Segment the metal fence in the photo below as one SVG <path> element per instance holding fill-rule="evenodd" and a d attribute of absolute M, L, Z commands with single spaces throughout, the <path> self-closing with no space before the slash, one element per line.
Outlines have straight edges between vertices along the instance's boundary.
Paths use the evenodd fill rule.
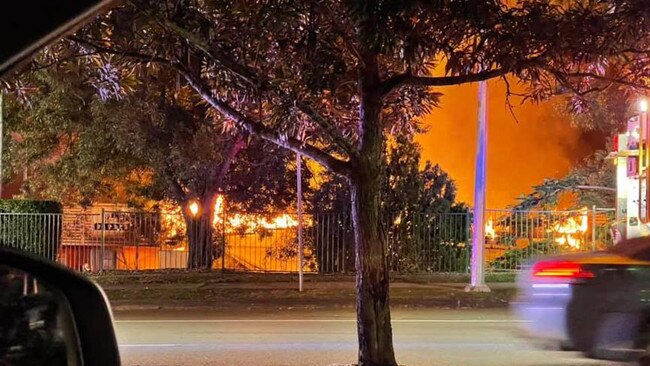
<path fill-rule="evenodd" d="M 592 208 L 579 210 L 563 211 L 539 211 L 487 210 L 486 215 L 486 261 L 490 270 L 516 270 L 536 256 L 549 255 L 570 252 L 581 252 L 601 250 L 613 245 L 612 230 L 615 220 L 615 209 Z"/>
<path fill-rule="evenodd" d="M 255 213 L 233 213 L 219 215 L 206 224 L 205 220 L 189 218 L 180 213 L 103 212 L 94 214 L 80 213 L 52 214 L 0 214 L 0 245 L 16 246 L 57 261 L 75 270 L 95 272 L 118 270 L 182 269 L 194 266 L 234 271 L 267 272 L 298 272 L 297 217 L 293 214 Z M 614 219 L 614 210 L 593 208 L 573 211 L 532 211 L 488 210 L 486 214 L 485 240 L 486 268 L 493 271 L 516 270 L 535 256 L 564 252 L 597 250 L 612 245 L 611 229 Z M 391 215 L 381 222 L 380 229 L 385 236 L 390 270 L 398 272 L 428 273 L 439 272 L 468 272 L 471 254 L 471 214 L 467 212 L 456 213 Z M 341 213 L 303 214 L 304 270 L 308 272 L 329 273 L 344 273 L 354 271 L 354 246 L 350 215 Z"/>

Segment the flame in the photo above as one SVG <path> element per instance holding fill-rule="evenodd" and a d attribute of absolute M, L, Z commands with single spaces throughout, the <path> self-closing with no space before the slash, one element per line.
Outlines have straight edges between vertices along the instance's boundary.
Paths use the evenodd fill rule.
<path fill-rule="evenodd" d="M 588 229 L 588 209 L 585 207 L 580 210 L 580 217 L 570 217 L 563 221 L 556 222 L 553 226 L 552 231 L 561 236 L 554 239 L 557 244 L 566 245 L 574 249 L 579 249 L 582 243 L 581 237 Z"/>
<path fill-rule="evenodd" d="M 298 226 L 298 222 L 295 215 L 281 214 L 271 217 L 267 215 L 234 213 L 228 214 L 224 214 L 225 204 L 225 199 L 220 194 L 215 201 L 214 212 L 213 225 L 215 229 L 222 229 L 224 225 L 223 217 L 226 217 L 225 228 L 226 232 L 245 232 L 249 233 L 261 229 L 273 230 L 294 228 Z M 166 232 L 166 236 L 172 238 L 185 233 L 186 225 L 182 213 L 182 208 L 170 202 L 160 202 L 161 210 L 164 214 L 161 217 L 161 224 Z M 201 208 L 195 200 L 187 208 L 192 215 L 197 215 Z M 308 216 L 303 219 L 304 225 L 311 225 L 312 219 Z M 181 248 L 179 250 L 185 250 Z"/>
<path fill-rule="evenodd" d="M 239 214 L 239 213 L 224 215 L 225 201 L 224 197 L 219 195 L 215 203 L 213 225 L 216 227 L 223 225 L 223 216 L 227 218 L 227 231 L 254 231 L 257 229 L 262 228 L 270 230 L 277 229 L 285 229 L 299 226 L 298 225 L 298 220 L 287 214 L 281 214 L 275 217 L 268 219 L 259 215 L 249 214 Z M 306 224 L 309 220 L 303 220 Z"/>
<path fill-rule="evenodd" d="M 216 200 L 215 203 L 214 212 L 213 225 L 215 226 L 222 221 L 221 217 L 223 216 L 224 208 L 224 198 L 222 195 L 218 195 Z"/>
<path fill-rule="evenodd" d="M 227 221 L 228 226 L 227 231 L 254 231 L 261 228 L 270 230 L 279 229 L 285 229 L 299 226 L 298 225 L 298 221 L 288 214 L 281 214 L 270 219 L 252 214 L 234 214 L 228 216 Z M 219 225 L 223 222 L 219 219 Z"/>
<path fill-rule="evenodd" d="M 195 216 L 198 214 L 199 210 L 199 204 L 195 201 L 189 205 L 189 210 L 192 215 Z"/>
<path fill-rule="evenodd" d="M 493 222 L 492 218 L 491 217 L 485 225 L 484 232 L 485 230 L 485 236 L 491 240 L 494 240 L 496 237 L 496 233 Z"/>

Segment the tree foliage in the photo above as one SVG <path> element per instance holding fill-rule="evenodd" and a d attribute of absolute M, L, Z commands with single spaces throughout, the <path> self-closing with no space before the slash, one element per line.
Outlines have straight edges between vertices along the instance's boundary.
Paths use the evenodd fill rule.
<path fill-rule="evenodd" d="M 184 210 L 190 253 L 189 267 L 209 267 L 221 249 L 215 243 L 214 210 L 217 194 L 227 195 L 228 210 L 246 209 L 251 210 L 286 209 L 295 199 L 295 182 L 289 176 L 294 174 L 289 153 L 256 138 L 249 141 L 239 133 L 222 133 L 222 125 L 205 122 L 205 109 L 187 89 L 179 88 L 161 73 L 136 87 L 127 97 L 106 100 L 83 82 L 78 73 L 68 72 L 60 74 L 51 70 L 33 73 L 28 80 L 34 89 L 30 92 L 28 102 L 14 98 L 7 123 L 9 135 L 7 160 L 11 174 L 20 174 L 25 167 L 29 167 L 24 195 L 30 197 L 54 197 L 70 204 L 88 205 L 97 200 L 127 202 L 142 208 L 147 202 L 168 200 L 185 208 L 191 200 L 198 200 L 202 208 L 200 217 L 194 218 Z"/>
<path fill-rule="evenodd" d="M 136 207 L 146 200 L 169 200 L 182 204 L 191 199 L 200 198 L 208 191 L 217 191 L 228 194 L 232 208 L 260 210 L 283 209 L 294 201 L 295 184 L 286 178 L 294 174 L 290 155 L 257 139 L 247 141 L 234 134 L 222 134 L 218 126 L 205 122 L 203 112 L 184 90 L 173 91 L 168 84 L 154 81 L 139 86 L 127 97 L 116 100 L 103 100 L 76 75 L 68 73 L 61 75 L 51 72 L 31 73 L 30 85 L 35 88 L 29 95 L 29 104 L 10 97 L 6 121 L 8 152 L 5 158 L 10 175 L 21 174 L 25 166 L 29 167 L 26 191 L 35 196 L 57 198 L 71 204 L 88 203 L 102 199 L 130 200 Z M 230 158 L 228 171 L 222 171 L 222 165 Z M 236 156 L 228 157 L 236 146 Z"/>
<path fill-rule="evenodd" d="M 576 197 L 574 207 L 569 208 L 590 207 L 594 206 L 605 208 L 615 207 L 615 167 L 610 160 L 606 159 L 607 151 L 596 151 L 593 155 L 574 168 L 565 176 L 561 178 L 545 179 L 543 183 L 533 187 L 533 192 L 520 198 L 514 209 L 521 210 L 528 210 L 533 208 L 544 209 L 553 209 L 563 194 L 572 194 Z"/>

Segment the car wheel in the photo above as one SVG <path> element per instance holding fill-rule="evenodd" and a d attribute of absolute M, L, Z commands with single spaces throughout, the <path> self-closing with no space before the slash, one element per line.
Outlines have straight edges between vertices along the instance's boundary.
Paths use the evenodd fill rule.
<path fill-rule="evenodd" d="M 615 361 L 631 361 L 636 360 L 645 352 L 639 348 L 638 342 L 640 330 L 639 326 L 640 318 L 638 314 L 624 313 L 606 313 L 601 318 L 591 348 L 586 352 L 588 357 L 592 358 Z"/>
<path fill-rule="evenodd" d="M 650 356 L 649 356 L 646 354 L 639 359 L 638 364 L 640 366 L 650 366 Z"/>
<path fill-rule="evenodd" d="M 641 328 L 639 332 L 639 336 L 637 340 L 637 345 L 640 349 L 644 349 L 645 351 L 638 360 L 638 365 L 643 366 L 650 366 L 650 317 L 647 313 L 641 323 Z"/>
<path fill-rule="evenodd" d="M 600 317 L 594 312 L 579 311 L 579 308 L 574 303 L 570 303 L 567 307 L 567 316 L 566 321 L 569 338 L 569 342 L 575 350 L 586 353 L 593 349 L 597 331 L 599 327 Z"/>
<path fill-rule="evenodd" d="M 571 341 L 565 340 L 563 340 L 559 342 L 559 350 L 562 351 L 576 351 L 577 349 L 573 344 Z"/>

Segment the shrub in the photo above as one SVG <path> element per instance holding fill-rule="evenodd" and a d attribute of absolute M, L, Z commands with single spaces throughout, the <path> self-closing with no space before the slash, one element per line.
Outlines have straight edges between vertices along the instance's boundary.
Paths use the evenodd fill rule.
<path fill-rule="evenodd" d="M 527 263 L 532 259 L 538 256 L 556 254 L 560 251 L 558 245 L 552 242 L 542 242 L 538 243 L 533 243 L 526 247 L 518 249 L 518 248 L 508 250 L 501 256 L 493 260 L 490 264 L 490 268 L 496 270 L 517 270 L 523 265 Z"/>
<path fill-rule="evenodd" d="M 0 200 L 0 246 L 12 247 L 44 257 L 51 260 L 55 260 L 61 243 L 62 225 L 62 206 L 59 202 L 51 201 L 11 200 Z"/>

